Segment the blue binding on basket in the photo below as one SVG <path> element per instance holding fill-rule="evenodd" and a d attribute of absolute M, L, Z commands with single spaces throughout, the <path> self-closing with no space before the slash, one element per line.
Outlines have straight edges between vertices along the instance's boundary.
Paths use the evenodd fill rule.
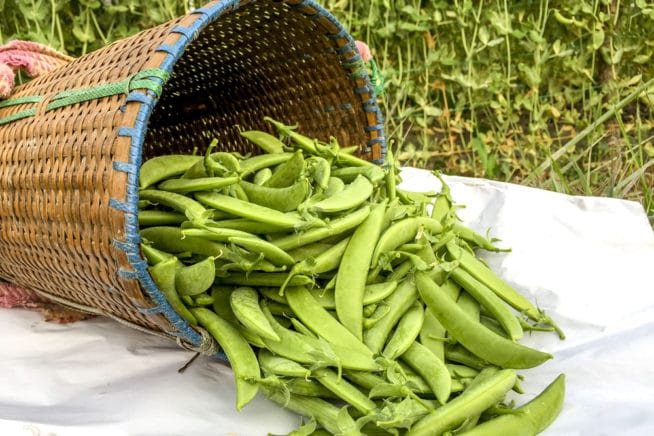
<path fill-rule="evenodd" d="M 175 312 L 150 276 L 147 263 L 140 254 L 140 237 L 138 220 L 139 172 L 142 162 L 142 151 L 148 120 L 161 95 L 149 89 L 132 91 L 127 96 L 126 102 L 139 102 L 141 105 L 134 125 L 120 127 L 118 135 L 130 138 L 131 143 L 129 157 L 129 162 L 113 162 L 113 169 L 127 174 L 127 194 L 125 200 L 111 199 L 110 206 L 125 214 L 125 241 L 114 240 L 114 245 L 126 253 L 133 270 L 120 269 L 119 273 L 121 277 L 138 279 L 142 287 L 154 303 L 153 307 L 139 309 L 142 313 L 151 314 L 158 313 L 164 315 L 175 329 L 167 333 L 180 339 L 190 348 L 207 352 L 207 338 L 191 327 L 189 323 Z M 386 150 L 386 142 L 383 132 L 383 116 L 375 100 L 374 90 L 367 72 L 364 67 L 354 40 L 333 15 L 312 0 L 305 0 L 291 7 L 300 10 L 307 9 L 306 15 L 314 20 L 327 19 L 337 29 L 336 33 L 327 36 L 334 39 L 343 38 L 348 41 L 346 45 L 335 50 L 350 78 L 365 80 L 365 86 L 356 87 L 356 94 L 369 94 L 372 98 L 362 102 L 363 111 L 375 114 L 376 125 L 367 127 L 366 131 L 378 131 L 378 137 L 371 139 L 367 145 L 369 149 L 372 145 L 381 144 L 381 159 L 372 162 L 380 164 L 384 161 Z M 162 45 L 156 49 L 167 54 L 160 66 L 159 70 L 169 75 L 189 44 L 203 28 L 216 19 L 225 11 L 238 9 L 240 0 L 227 0 L 195 10 L 190 14 L 198 16 L 189 27 L 178 26 L 170 31 L 181 36 L 174 45 Z M 220 351 L 216 353 L 206 353 L 227 361 L 226 355 Z M 164 82 L 160 77 L 149 77 L 150 80 L 157 81 L 163 86 Z M 327 107 L 326 111 L 335 110 L 335 107 Z"/>

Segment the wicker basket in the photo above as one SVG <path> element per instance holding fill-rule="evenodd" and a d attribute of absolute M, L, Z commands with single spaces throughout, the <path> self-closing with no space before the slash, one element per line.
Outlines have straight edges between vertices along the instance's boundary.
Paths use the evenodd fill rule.
<path fill-rule="evenodd" d="M 192 328 L 171 309 L 147 272 L 147 265 L 140 254 L 137 212 L 139 167 L 145 159 L 160 154 L 186 152 L 206 147 L 212 138 L 217 138 L 223 150 L 254 151 L 240 138 L 239 129 L 270 129 L 263 119 L 266 115 L 287 123 L 298 123 L 301 133 L 327 140 L 326 135 L 335 135 L 342 145 L 359 145 L 365 159 L 382 162 L 385 154 L 383 122 L 371 84 L 353 40 L 332 15 L 311 0 L 215 1 L 185 16 L 97 50 L 16 89 L 10 100 L 0 102 L 0 277 L 73 308 L 114 318 L 135 328 L 177 339 L 181 345 L 212 355 L 215 343 L 200 329 Z"/>

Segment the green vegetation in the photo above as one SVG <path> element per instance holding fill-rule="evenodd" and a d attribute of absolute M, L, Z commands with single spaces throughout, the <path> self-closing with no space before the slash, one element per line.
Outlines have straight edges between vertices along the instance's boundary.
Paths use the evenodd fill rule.
<path fill-rule="evenodd" d="M 351 32 L 354 37 L 368 43 L 385 80 L 382 102 L 395 157 L 405 165 L 442 169 L 446 173 L 501 180 L 573 194 L 606 196 L 639 201 L 654 222 L 654 87 L 648 81 L 654 77 L 654 3 L 643 0 L 563 0 L 559 1 L 457 0 L 320 0 Z M 0 41 L 18 38 L 39 41 L 76 56 L 187 12 L 194 2 L 178 0 L 0 0 Z"/>

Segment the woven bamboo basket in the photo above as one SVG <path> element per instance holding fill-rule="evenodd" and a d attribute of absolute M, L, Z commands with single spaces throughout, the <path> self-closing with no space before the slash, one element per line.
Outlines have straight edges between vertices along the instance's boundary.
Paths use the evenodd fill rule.
<path fill-rule="evenodd" d="M 0 103 L 0 277 L 62 304 L 84 311 L 109 317 L 135 328 L 176 339 L 181 346 L 214 355 L 216 345 L 206 332 L 191 326 L 174 312 L 148 274 L 147 265 L 140 252 L 137 203 L 139 169 L 142 161 L 160 154 L 189 153 L 196 147 L 202 152 L 214 137 L 225 151 L 255 152 L 237 133 L 242 129 L 270 130 L 262 117 L 269 116 L 289 124 L 298 124 L 300 133 L 326 140 L 335 135 L 341 145 L 359 145 L 361 157 L 381 163 L 386 155 L 383 122 L 370 80 L 351 36 L 327 10 L 310 0 L 213 1 L 187 15 L 116 42 L 17 88 L 11 98 Z"/>

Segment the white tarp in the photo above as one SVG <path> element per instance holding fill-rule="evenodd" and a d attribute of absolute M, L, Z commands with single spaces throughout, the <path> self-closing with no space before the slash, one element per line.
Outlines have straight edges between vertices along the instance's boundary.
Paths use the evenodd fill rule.
<path fill-rule="evenodd" d="M 523 343 L 551 352 L 555 358 L 534 369 L 523 371 L 525 394 L 516 397 L 519 402 L 528 401 L 560 373 L 567 374 L 567 394 L 562 414 L 543 434 L 550 436 L 654 435 L 654 234 L 641 205 L 634 202 L 602 198 L 575 197 L 504 183 L 460 177 L 446 177 L 456 203 L 467 206 L 458 213 L 468 226 L 502 240 L 498 245 L 511 247 L 513 252 L 484 255 L 493 269 L 556 320 L 568 336 L 561 342 L 554 334 L 541 333 L 526 337 Z M 0 308 L 0 435 L 7 436 L 149 436 L 251 436 L 286 433 L 299 425 L 299 418 L 260 396 L 239 413 L 234 410 L 234 386 L 230 369 L 217 361 L 200 357 L 182 374 L 177 372 L 193 354 L 166 340 L 129 329 L 107 319 L 98 318 L 67 325 L 45 323 L 37 312 Z M 440 189 L 437 180 L 427 171 L 408 168 L 402 172 L 404 189 L 429 191 Z"/>

